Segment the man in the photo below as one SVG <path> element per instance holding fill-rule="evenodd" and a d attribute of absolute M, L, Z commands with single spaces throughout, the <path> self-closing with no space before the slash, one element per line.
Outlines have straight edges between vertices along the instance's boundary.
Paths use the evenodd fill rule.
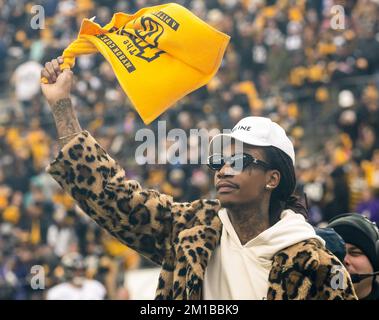
<path fill-rule="evenodd" d="M 61 58 L 47 62 L 41 75 L 50 82 L 42 85 L 43 92 L 50 105 L 56 123 L 61 149 L 58 156 L 47 170 L 91 218 L 121 241 L 162 266 L 155 299 L 356 299 L 349 275 L 337 258 L 326 249 L 323 240 L 316 235 L 314 230 L 305 220 L 306 211 L 292 194 L 296 184 L 294 165 L 295 158 L 293 146 L 282 128 L 267 118 L 249 117 L 237 124 L 231 135 L 234 142 L 228 152 L 211 154 L 207 162 L 215 172 L 215 184 L 218 194 L 218 200 L 197 200 L 190 203 L 176 203 L 170 196 L 162 194 L 155 190 L 144 190 L 137 181 L 127 180 L 125 172 L 101 147 L 88 132 L 82 130 L 70 100 L 72 73 L 68 70 L 60 71 Z M 346 287 L 332 288 L 333 266 L 338 266 L 342 273 Z M 236 141 L 243 142 L 244 152 L 239 152 Z"/>
<path fill-rule="evenodd" d="M 48 290 L 46 298 L 48 300 L 103 300 L 106 295 L 106 289 L 99 281 L 85 278 L 85 264 L 82 256 L 75 252 L 71 252 L 62 257 L 61 264 L 64 270 L 64 277 L 66 281 L 53 287 Z"/>
<path fill-rule="evenodd" d="M 348 271 L 352 275 L 355 291 L 360 300 L 379 300 L 379 286 L 373 273 L 379 271 L 379 232 L 376 224 L 360 214 L 352 213 L 348 213 L 336 217 L 330 221 L 328 227 L 333 228 L 344 240 L 346 244 L 346 254 L 344 259 L 344 263 Z M 367 275 L 366 277 L 358 275 Z"/>
<path fill-rule="evenodd" d="M 30 116 L 32 112 L 32 108 L 34 99 L 40 91 L 39 80 L 39 75 L 42 69 L 42 65 L 36 61 L 30 60 L 31 61 L 26 61 L 18 66 L 11 77 L 11 81 L 14 86 L 16 99 L 22 107 L 23 116 L 26 117 Z"/>

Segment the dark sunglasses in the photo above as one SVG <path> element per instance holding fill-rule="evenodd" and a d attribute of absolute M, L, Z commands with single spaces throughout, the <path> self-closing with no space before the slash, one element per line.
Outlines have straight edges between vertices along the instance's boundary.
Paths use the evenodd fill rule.
<path fill-rule="evenodd" d="M 214 154 L 208 157 L 208 161 L 207 164 L 209 168 L 215 171 L 220 171 L 227 162 L 233 170 L 237 169 L 238 170 L 244 170 L 251 165 L 260 166 L 266 170 L 270 170 L 270 165 L 263 161 L 257 159 L 249 154 L 243 153 L 239 154 L 236 154 L 229 157 L 224 156 L 220 154 Z"/>

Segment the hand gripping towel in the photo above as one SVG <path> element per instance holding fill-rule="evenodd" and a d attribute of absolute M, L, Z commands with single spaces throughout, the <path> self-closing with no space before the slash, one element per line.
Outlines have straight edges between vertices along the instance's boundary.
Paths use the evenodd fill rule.
<path fill-rule="evenodd" d="M 143 8 L 133 15 L 122 13 L 115 13 L 111 21 L 103 27 L 89 19 L 84 19 L 77 39 L 66 48 L 63 53 L 64 62 L 60 68 L 73 68 L 76 56 L 100 52 L 111 65 L 121 86 L 146 125 L 150 123 L 181 98 L 204 85 L 214 76 L 220 65 L 230 37 L 207 24 L 184 7 L 174 3 Z"/>

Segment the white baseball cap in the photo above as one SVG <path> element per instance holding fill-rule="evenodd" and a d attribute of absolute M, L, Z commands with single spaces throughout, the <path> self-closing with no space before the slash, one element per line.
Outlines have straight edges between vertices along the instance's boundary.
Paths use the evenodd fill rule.
<path fill-rule="evenodd" d="M 219 134 L 213 137 L 210 143 L 210 146 L 216 138 L 225 137 L 230 137 L 249 145 L 258 146 L 273 146 L 279 149 L 288 155 L 295 166 L 295 154 L 293 144 L 286 134 L 283 128 L 278 124 L 265 117 L 260 117 L 250 116 L 242 119 L 236 124 L 231 133 L 225 133 Z"/>

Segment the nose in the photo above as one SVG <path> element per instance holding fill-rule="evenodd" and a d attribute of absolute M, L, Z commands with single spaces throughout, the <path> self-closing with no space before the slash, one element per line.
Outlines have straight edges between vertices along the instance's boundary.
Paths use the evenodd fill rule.
<path fill-rule="evenodd" d="M 348 267 L 351 265 L 350 259 L 350 255 L 347 253 L 344 258 L 344 264 L 347 268 Z"/>
<path fill-rule="evenodd" d="M 232 176 L 232 171 L 233 171 L 228 162 L 226 163 L 225 163 L 223 167 L 216 173 L 217 178 L 222 178 Z"/>

